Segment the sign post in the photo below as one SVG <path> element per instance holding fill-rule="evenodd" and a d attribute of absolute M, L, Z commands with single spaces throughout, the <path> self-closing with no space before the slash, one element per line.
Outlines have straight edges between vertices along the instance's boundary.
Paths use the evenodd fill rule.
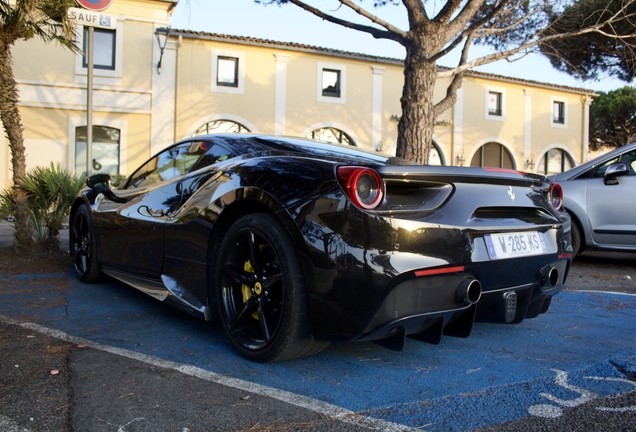
<path fill-rule="evenodd" d="M 87 72 L 87 114 L 86 161 L 86 177 L 91 176 L 93 167 L 92 151 L 93 131 L 93 80 L 94 58 L 94 27 L 111 29 L 116 28 L 116 18 L 112 15 L 110 15 L 99 12 L 109 6 L 112 0 L 76 0 L 83 6 L 88 9 L 72 8 L 67 9 L 69 18 L 79 25 L 85 25 L 88 29 L 88 37 L 86 42 Z"/>

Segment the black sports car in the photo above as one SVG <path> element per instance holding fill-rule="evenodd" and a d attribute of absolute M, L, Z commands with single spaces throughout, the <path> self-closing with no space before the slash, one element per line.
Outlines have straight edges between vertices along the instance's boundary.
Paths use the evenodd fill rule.
<path fill-rule="evenodd" d="M 93 283 L 104 273 L 205 320 L 219 318 L 233 346 L 242 355 L 257 362 L 278 361 L 318 353 L 332 341 L 373 341 L 392 349 L 401 350 L 406 337 L 437 344 L 443 335 L 468 337 L 475 319 L 514 324 L 548 311 L 552 296 L 562 290 L 572 261 L 568 214 L 560 210 L 562 197 L 559 186 L 540 176 L 510 170 L 409 165 L 402 160 L 352 147 L 294 138 L 257 135 L 205 135 L 181 141 L 151 158 L 114 190 L 108 174 L 92 175 L 72 207 L 70 236 L 71 256 L 80 280 Z"/>

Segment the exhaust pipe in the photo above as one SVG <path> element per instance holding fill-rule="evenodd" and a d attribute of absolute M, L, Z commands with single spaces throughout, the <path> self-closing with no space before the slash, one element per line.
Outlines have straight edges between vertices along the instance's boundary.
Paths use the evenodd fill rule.
<path fill-rule="evenodd" d="M 554 267 L 549 267 L 542 273 L 541 283 L 545 286 L 551 288 L 557 285 L 559 278 L 559 274 L 558 270 Z"/>
<path fill-rule="evenodd" d="M 472 305 L 477 303 L 481 297 L 482 289 L 481 283 L 476 279 L 467 279 L 461 282 L 457 290 L 456 295 L 457 301 Z"/>

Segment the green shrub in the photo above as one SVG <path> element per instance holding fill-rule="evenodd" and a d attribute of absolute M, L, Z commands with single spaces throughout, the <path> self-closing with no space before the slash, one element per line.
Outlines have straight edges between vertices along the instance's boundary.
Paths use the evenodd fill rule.
<path fill-rule="evenodd" d="M 58 234 L 64 223 L 68 217 L 73 200 L 85 183 L 84 175 L 77 176 L 64 169 L 58 164 L 51 163 L 50 168 L 38 167 L 34 168 L 27 172 L 21 183 L 21 187 L 26 191 L 31 212 L 30 220 L 34 233 L 36 243 L 52 249 L 59 248 Z M 5 217 L 13 213 L 13 203 L 11 195 L 11 187 L 0 193 L 0 216 Z"/>
<path fill-rule="evenodd" d="M 116 175 L 111 174 L 111 185 L 113 188 L 117 187 L 121 184 L 126 180 L 126 176 L 122 174 L 114 174 Z"/>

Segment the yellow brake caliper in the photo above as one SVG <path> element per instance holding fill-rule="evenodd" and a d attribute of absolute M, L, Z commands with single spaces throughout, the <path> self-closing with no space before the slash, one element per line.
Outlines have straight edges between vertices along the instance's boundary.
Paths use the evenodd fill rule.
<path fill-rule="evenodd" d="M 248 301 L 251 296 L 251 290 L 249 286 L 242 284 L 241 288 L 243 300 L 244 303 Z M 256 273 L 252 266 L 249 260 L 244 263 L 244 271 L 251 274 Z M 260 295 L 263 288 L 261 284 L 258 281 L 255 285 L 255 294 Z M 265 248 L 270 247 L 267 243 L 259 245 L 259 250 L 262 252 Z M 259 319 L 257 310 L 250 316 L 257 320 Z"/>
<path fill-rule="evenodd" d="M 242 284 L 241 288 L 243 300 L 244 303 L 248 301 L 252 294 L 251 291 L 250 287 L 244 284 Z M 248 273 L 255 273 L 250 261 L 249 260 L 244 263 L 244 270 Z M 259 319 L 258 314 L 258 312 L 254 312 L 251 316 L 253 318 L 257 320 Z"/>

